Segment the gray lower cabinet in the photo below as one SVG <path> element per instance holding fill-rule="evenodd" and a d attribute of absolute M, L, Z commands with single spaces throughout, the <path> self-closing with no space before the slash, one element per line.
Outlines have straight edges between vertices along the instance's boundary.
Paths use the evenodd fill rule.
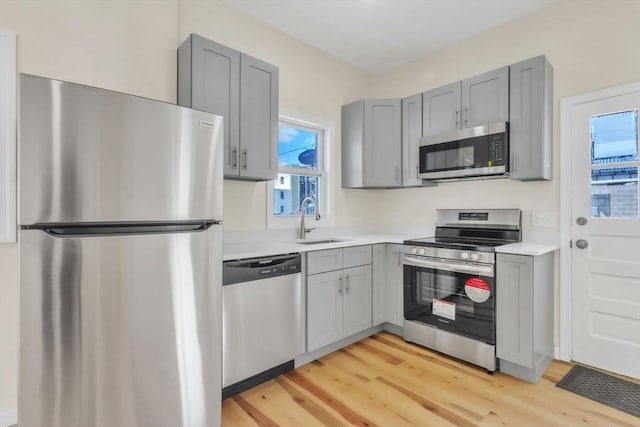
<path fill-rule="evenodd" d="M 373 326 L 388 323 L 398 327 L 403 327 L 403 274 L 402 255 L 404 246 L 400 244 L 378 244 L 373 246 Z"/>
<path fill-rule="evenodd" d="M 537 382 L 545 371 L 553 358 L 553 322 L 554 310 L 553 287 L 553 252 L 538 256 L 528 256 L 497 253 L 496 294 L 496 351 L 501 371 L 530 382 Z"/>
<path fill-rule="evenodd" d="M 552 149 L 553 89 L 553 70 L 550 64 L 544 56 L 539 56 L 514 64 L 510 66 L 510 149 L 511 153 L 510 166 L 510 179 L 525 181 L 532 180 L 550 180 L 552 176 Z"/>
<path fill-rule="evenodd" d="M 367 245 L 348 248 L 309 252 L 307 256 L 307 351 L 310 352 L 372 327 L 372 245 Z"/>
<path fill-rule="evenodd" d="M 404 246 L 400 244 L 387 244 L 386 271 L 387 285 L 386 292 L 387 322 L 399 327 L 403 327 L 404 314 L 403 309 L 404 290 L 402 257 Z"/>
<path fill-rule="evenodd" d="M 478 75 L 464 80 L 423 92 L 423 136 L 433 135 L 457 129 L 467 128 L 482 125 L 489 123 L 509 120 L 509 67 L 507 66 Z"/>
<path fill-rule="evenodd" d="M 367 99 L 358 101 L 342 106 L 341 126 L 342 156 L 342 187 L 347 188 L 379 188 L 400 187 L 402 182 L 401 159 L 401 101 L 397 99 Z"/>
<path fill-rule="evenodd" d="M 224 168 L 225 178 L 256 180 L 274 180 L 277 176 L 278 100 L 279 74 L 278 67 L 192 33 L 178 50 L 178 104 L 185 106 L 224 116 Z"/>
<path fill-rule="evenodd" d="M 372 323 L 374 326 L 384 324 L 387 320 L 387 259 L 387 244 L 382 243 L 372 245 Z"/>

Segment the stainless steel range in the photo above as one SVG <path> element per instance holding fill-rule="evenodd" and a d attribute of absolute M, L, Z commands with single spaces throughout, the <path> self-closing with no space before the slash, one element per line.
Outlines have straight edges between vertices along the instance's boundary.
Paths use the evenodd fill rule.
<path fill-rule="evenodd" d="M 436 231 L 434 237 L 407 240 L 403 243 L 411 248 L 403 255 L 404 281 L 404 339 L 483 367 L 492 372 L 497 369 L 495 351 L 495 247 L 521 241 L 521 213 L 519 209 L 437 209 L 436 214 Z"/>

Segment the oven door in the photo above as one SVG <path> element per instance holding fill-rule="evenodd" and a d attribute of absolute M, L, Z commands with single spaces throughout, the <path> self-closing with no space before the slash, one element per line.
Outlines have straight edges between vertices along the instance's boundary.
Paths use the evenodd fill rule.
<path fill-rule="evenodd" d="M 404 298 L 404 316 L 406 320 L 420 322 L 441 329 L 491 344 L 495 344 L 495 282 L 494 265 L 488 264 L 468 263 L 424 257 L 418 257 L 405 254 L 403 258 Z"/>

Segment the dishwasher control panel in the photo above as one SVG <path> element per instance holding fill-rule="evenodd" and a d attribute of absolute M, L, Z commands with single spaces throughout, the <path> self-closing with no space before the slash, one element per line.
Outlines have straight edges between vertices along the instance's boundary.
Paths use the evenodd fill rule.
<path fill-rule="evenodd" d="M 223 286 L 248 281 L 299 273 L 301 272 L 301 255 L 297 253 L 295 254 L 280 255 L 271 257 L 245 259 L 234 261 L 225 261 L 223 264 Z"/>

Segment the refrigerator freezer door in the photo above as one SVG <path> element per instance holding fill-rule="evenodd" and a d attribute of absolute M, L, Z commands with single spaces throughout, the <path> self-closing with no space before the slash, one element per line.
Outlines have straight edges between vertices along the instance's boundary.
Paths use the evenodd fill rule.
<path fill-rule="evenodd" d="M 221 328 L 222 316 L 221 255 L 222 225 L 214 225 L 206 231 L 187 233 L 90 237 L 55 237 L 39 230 L 20 230 L 20 321 L 19 426 L 24 427 L 113 427 L 208 427 L 220 425 L 221 395 Z"/>
<path fill-rule="evenodd" d="M 20 78 L 20 138 L 19 153 L 20 205 L 19 224 L 135 221 L 222 220 L 222 117 L 170 104 L 115 92 L 22 74 Z"/>

